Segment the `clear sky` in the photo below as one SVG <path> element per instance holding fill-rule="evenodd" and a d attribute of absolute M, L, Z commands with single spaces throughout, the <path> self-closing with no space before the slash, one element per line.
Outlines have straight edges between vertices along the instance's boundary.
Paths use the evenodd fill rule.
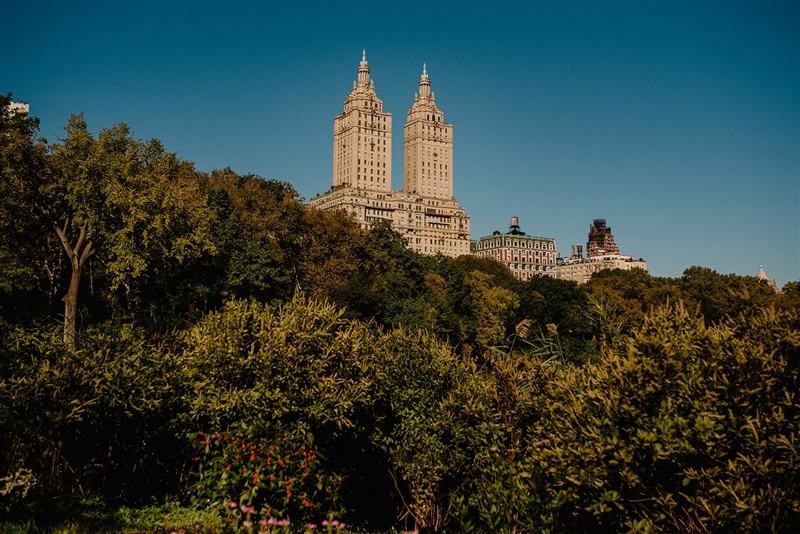
<path fill-rule="evenodd" d="M 84 111 L 92 133 L 124 121 L 137 139 L 159 138 L 167 148 L 205 171 L 225 167 L 291 183 L 308 199 L 332 186 L 332 124 L 356 78 L 362 49 L 366 49 L 377 94 L 393 117 L 393 188 L 402 188 L 402 128 L 425 62 L 439 108 L 454 127 L 454 192 L 471 217 L 473 238 L 508 229 L 510 215 L 516 215 L 527 234 L 555 238 L 561 255 L 569 255 L 571 244 L 585 243 L 592 219 L 605 217 L 623 254 L 644 258 L 652 275 L 676 277 L 695 264 L 726 274 L 756 275 L 760 265 L 781 285 L 800 278 L 800 9 L 798 1 L 640 2 L 309 2 L 1 1 L 0 6 L 0 91 L 31 104 L 31 114 L 41 118 L 41 134 L 53 142 L 61 136 L 69 115 Z"/>

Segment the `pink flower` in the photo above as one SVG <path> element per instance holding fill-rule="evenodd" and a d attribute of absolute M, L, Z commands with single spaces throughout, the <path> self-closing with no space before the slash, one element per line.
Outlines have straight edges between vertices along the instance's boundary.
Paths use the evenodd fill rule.
<path fill-rule="evenodd" d="M 242 525 L 246 528 L 248 528 L 252 526 L 252 525 L 251 521 L 248 520 L 244 520 L 242 523 Z"/>
<path fill-rule="evenodd" d="M 238 506 L 236 502 L 230 501 L 225 503 L 225 506 L 231 509 L 236 509 Z"/>

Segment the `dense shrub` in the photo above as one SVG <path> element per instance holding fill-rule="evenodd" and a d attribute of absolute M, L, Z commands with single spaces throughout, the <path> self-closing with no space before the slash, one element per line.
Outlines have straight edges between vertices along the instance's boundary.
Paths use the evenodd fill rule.
<path fill-rule="evenodd" d="M 451 520 L 451 494 L 462 486 L 471 459 L 470 452 L 465 446 L 469 441 L 472 426 L 481 421 L 485 407 L 473 375 L 475 367 L 457 358 L 450 347 L 423 333 L 398 328 L 380 338 L 370 364 L 370 373 L 376 410 L 373 440 L 384 453 L 399 497 L 403 504 L 401 516 L 407 515 L 412 522 L 408 525 L 439 530 Z"/>
<path fill-rule="evenodd" d="M 187 419 L 219 446 L 228 429 L 248 424 L 248 445 L 264 450 L 278 439 L 309 437 L 324 460 L 317 467 L 320 478 L 344 474 L 342 493 L 355 507 L 379 504 L 385 517 L 371 521 L 386 524 L 386 515 L 410 515 L 414 525 L 439 529 L 451 519 L 450 494 L 462 486 L 472 457 L 465 448 L 472 426 L 485 418 L 485 404 L 475 393 L 474 366 L 457 358 L 450 347 L 421 332 L 398 328 L 389 331 L 342 317 L 342 310 L 298 297 L 276 309 L 253 302 L 234 301 L 221 312 L 211 314 L 185 335 L 185 380 L 194 387 Z M 212 487 L 204 484 L 200 493 L 211 502 L 247 498 L 251 489 L 235 489 L 229 474 L 214 497 L 208 495 Z M 219 447 L 203 450 L 204 476 L 208 481 L 207 465 L 219 463 L 224 455 Z M 309 501 L 315 509 L 324 509 L 325 503 Z M 371 512 L 362 508 L 357 512 L 368 518 Z M 264 491 L 258 483 L 256 489 L 260 496 Z"/>
<path fill-rule="evenodd" d="M 0 380 L 0 442 L 2 446 L 3 473 L 12 474 L 22 469 L 32 474 L 36 485 L 29 494 L 29 503 L 60 495 L 98 493 L 112 500 L 121 499 L 131 501 L 176 492 L 182 467 L 176 446 L 179 442 L 174 421 L 183 408 L 176 361 L 168 351 L 145 340 L 141 332 L 124 328 L 88 331 L 77 351 L 68 351 L 57 341 L 22 344 L 9 355 L 11 363 L 5 377 Z"/>
<path fill-rule="evenodd" d="M 232 301 L 221 311 L 210 314 L 186 333 L 183 359 L 186 370 L 184 377 L 193 394 L 189 402 L 188 421 L 202 430 L 217 431 L 242 421 L 268 426 L 278 421 L 285 426 L 302 425 L 304 429 L 335 431 L 353 427 L 366 400 L 367 382 L 362 377 L 359 355 L 366 350 L 374 334 L 367 325 L 342 318 L 342 311 L 331 305 L 308 301 L 300 295 L 282 306 L 273 308 L 256 302 Z"/>
<path fill-rule="evenodd" d="M 797 314 L 777 312 L 769 307 L 711 326 L 679 305 L 648 314 L 642 327 L 626 341 L 622 350 L 606 352 L 600 360 L 582 367 L 565 367 L 550 385 L 548 406 L 542 417 L 541 434 L 547 436 L 547 445 L 537 454 L 551 481 L 550 508 L 559 525 L 570 531 L 705 532 L 770 532 L 795 531 L 800 524 L 800 457 L 796 448 L 800 438 L 800 333 Z"/>

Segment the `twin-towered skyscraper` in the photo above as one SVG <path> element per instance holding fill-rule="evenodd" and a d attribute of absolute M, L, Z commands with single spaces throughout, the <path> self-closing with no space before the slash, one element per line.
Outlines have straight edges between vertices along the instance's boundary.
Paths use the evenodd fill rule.
<path fill-rule="evenodd" d="M 345 99 L 343 112 L 334 119 L 333 182 L 329 191 L 309 201 L 310 206 L 322 209 L 343 209 L 352 214 L 363 227 L 368 227 L 374 220 L 385 219 L 406 238 L 409 248 L 425 254 L 441 253 L 452 257 L 470 253 L 470 219 L 453 195 L 453 126 L 444 122 L 444 114 L 437 107 L 425 64 L 419 82 L 419 92 L 408 112 L 404 132 L 404 186 L 402 190 L 392 190 L 392 115 L 383 111 L 383 102 L 377 97 L 365 51 L 358 67 L 358 76 L 352 91 Z"/>

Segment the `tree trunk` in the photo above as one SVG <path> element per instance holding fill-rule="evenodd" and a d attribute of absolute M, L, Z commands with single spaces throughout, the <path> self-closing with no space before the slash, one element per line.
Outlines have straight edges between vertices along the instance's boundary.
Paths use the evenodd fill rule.
<path fill-rule="evenodd" d="M 71 259 L 72 269 L 68 291 L 63 299 L 65 307 L 64 316 L 64 322 L 63 341 L 69 348 L 74 348 L 76 333 L 76 325 L 78 301 L 78 294 L 81 276 L 81 266 L 77 258 L 73 255 Z"/>
<path fill-rule="evenodd" d="M 54 223 L 54 228 L 69 258 L 72 270 L 68 291 L 63 299 L 65 306 L 63 340 L 69 349 L 74 349 L 76 334 L 76 326 L 78 303 L 78 295 L 83 265 L 94 252 L 91 241 L 84 243 L 86 235 L 86 226 L 80 226 L 78 239 L 73 247 L 66 236 L 69 224 L 69 219 L 64 224 L 63 230 Z"/>

